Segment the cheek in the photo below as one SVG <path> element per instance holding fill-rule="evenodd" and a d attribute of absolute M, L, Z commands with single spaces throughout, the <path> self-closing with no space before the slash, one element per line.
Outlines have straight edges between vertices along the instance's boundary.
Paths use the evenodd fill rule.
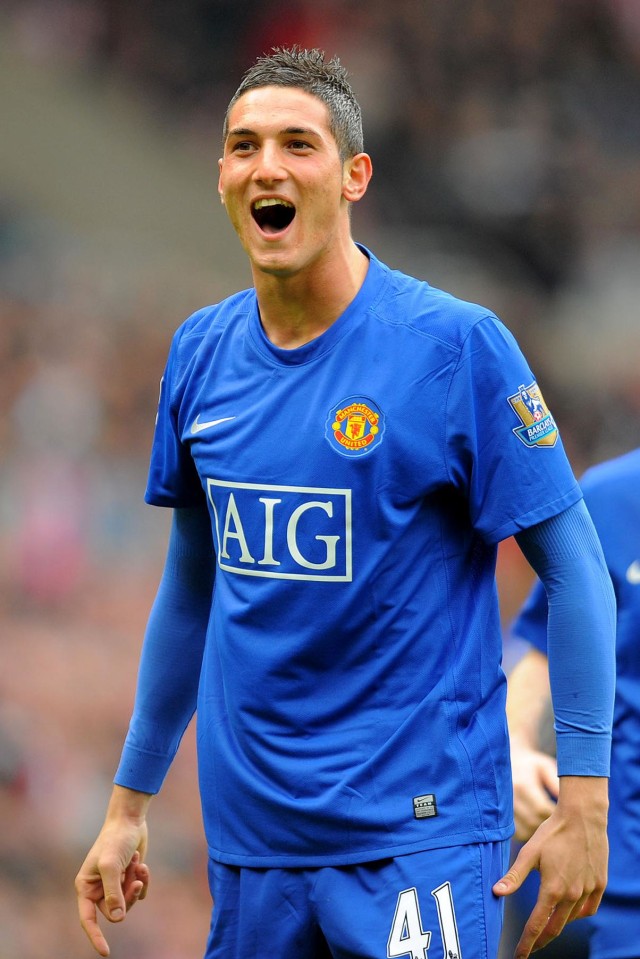
<path fill-rule="evenodd" d="M 232 223 L 236 229 L 239 229 L 243 220 L 243 206 L 235 200 L 233 196 L 226 193 L 222 198 L 227 214 Z"/>
<path fill-rule="evenodd" d="M 331 181 L 317 189 L 313 206 L 315 222 L 319 224 L 328 224 L 336 220 L 341 214 L 343 201 L 340 182 Z"/>
<path fill-rule="evenodd" d="M 318 231 L 324 234 L 333 234 L 341 222 L 344 212 L 341 207 L 334 194 L 328 194 L 323 203 L 318 205 L 315 220 L 315 224 Z"/>

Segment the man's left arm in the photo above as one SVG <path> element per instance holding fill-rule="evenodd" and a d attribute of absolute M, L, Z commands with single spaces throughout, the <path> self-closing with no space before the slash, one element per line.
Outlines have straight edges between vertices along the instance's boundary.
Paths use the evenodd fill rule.
<path fill-rule="evenodd" d="M 516 891 L 533 868 L 538 868 L 541 877 L 539 896 L 516 948 L 515 959 L 526 959 L 532 951 L 543 947 L 560 933 L 568 921 L 596 913 L 606 884 L 608 855 L 607 827 L 609 763 L 615 680 L 615 596 L 598 537 L 586 507 L 582 501 L 558 515 L 516 535 L 517 542 L 546 589 L 549 607 L 548 636 L 549 675 L 554 709 L 560 785 L 557 806 L 521 850 L 506 875 L 493 888 L 495 895 L 508 895 Z"/>

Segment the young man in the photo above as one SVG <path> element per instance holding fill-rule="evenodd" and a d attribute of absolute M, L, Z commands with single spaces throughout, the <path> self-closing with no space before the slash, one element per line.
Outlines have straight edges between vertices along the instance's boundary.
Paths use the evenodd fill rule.
<path fill-rule="evenodd" d="M 640 793 L 640 532 L 640 448 L 588 470 L 581 483 L 586 501 L 600 538 L 617 599 L 617 677 L 612 744 L 609 837 L 611 851 L 608 883 L 597 915 L 591 921 L 589 954 L 592 959 L 638 959 L 640 955 L 640 810 L 637 797 Z M 527 840 L 541 823 L 554 812 L 558 788 L 555 761 L 541 749 L 541 738 L 550 704 L 546 633 L 547 605 L 543 587 L 537 583 L 514 625 L 514 634 L 533 644 L 510 675 L 507 706 L 512 742 L 515 817 L 518 839 Z"/>
<path fill-rule="evenodd" d="M 517 949 L 520 959 L 557 934 L 568 920 L 595 911 L 606 881 L 607 779 L 613 680 L 614 600 L 599 545 L 549 411 L 515 340 L 493 314 L 388 268 L 352 239 L 349 210 L 366 192 L 373 167 L 363 148 L 360 111 L 339 61 L 326 62 L 321 51 L 277 50 L 250 68 L 227 109 L 219 193 L 251 264 L 254 287 L 193 315 L 176 333 L 164 375 L 146 499 L 175 510 L 167 562 L 145 639 L 134 711 L 103 829 L 76 878 L 81 922 L 99 954 L 109 954 L 96 911 L 117 922 L 147 887 L 145 815 L 197 704 L 200 779 L 214 909 L 206 959 L 255 955 L 267 947 L 273 959 L 334 957 L 493 958 L 500 934 L 502 902 L 534 867 L 542 871 L 542 891 Z M 500 630 L 494 577 L 497 542 L 512 534 L 548 586 L 559 623 L 551 624 L 549 644 L 558 647 L 557 707 L 564 779 L 558 807 L 503 876 L 513 826 Z M 562 642 L 564 610 L 576 634 L 573 643 Z M 576 660 L 590 663 L 572 689 Z"/>

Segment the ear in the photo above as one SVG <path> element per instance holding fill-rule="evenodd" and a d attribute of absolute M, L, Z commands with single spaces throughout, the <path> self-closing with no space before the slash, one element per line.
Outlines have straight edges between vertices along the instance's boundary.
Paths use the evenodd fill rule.
<path fill-rule="evenodd" d="M 362 198 L 366 191 L 372 175 L 372 164 L 370 156 L 365 153 L 360 153 L 345 161 L 343 168 L 343 183 L 342 194 L 347 201 L 352 202 L 356 202 Z"/>

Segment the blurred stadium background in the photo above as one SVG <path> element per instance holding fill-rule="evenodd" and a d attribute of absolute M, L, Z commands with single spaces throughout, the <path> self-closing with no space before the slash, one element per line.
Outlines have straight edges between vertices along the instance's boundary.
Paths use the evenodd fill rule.
<path fill-rule="evenodd" d="M 0 184 L 0 959 L 82 959 L 91 953 L 74 914 L 73 877 L 100 824 L 131 705 L 142 630 L 163 560 L 168 517 L 142 503 L 160 373 L 173 329 L 193 310 L 249 284 L 249 268 L 217 201 L 216 180 L 223 110 L 246 65 L 276 44 L 318 45 L 344 58 L 364 110 L 366 144 L 376 167 L 370 193 L 354 214 L 355 234 L 390 263 L 493 308 L 516 334 L 530 359 L 577 470 L 640 443 L 640 5 L 634 0 L 287 0 L 4 0 L 0 14 L 1 145 Z M 153 885 L 148 902 L 111 934 L 112 954 L 122 959 L 193 959 L 201 954 L 209 912 L 191 729 L 151 815 Z M 530 579 L 510 542 L 501 549 L 499 570 L 505 628 Z"/>

